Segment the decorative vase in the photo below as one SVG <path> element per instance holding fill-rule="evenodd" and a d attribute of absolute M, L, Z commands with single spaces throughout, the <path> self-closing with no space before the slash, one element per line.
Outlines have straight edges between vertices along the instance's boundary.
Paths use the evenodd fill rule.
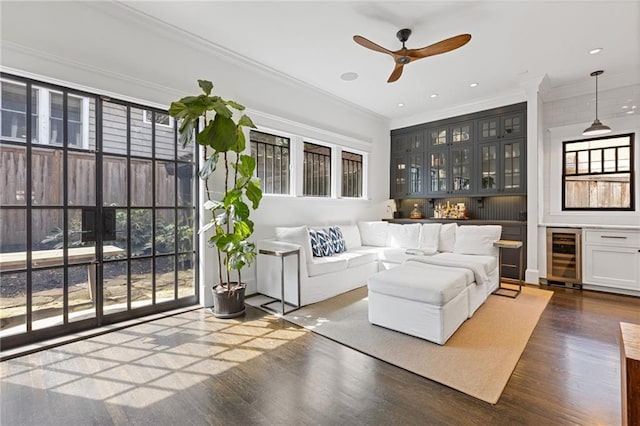
<path fill-rule="evenodd" d="M 413 219 L 421 219 L 422 217 L 422 215 L 418 204 L 417 203 L 413 205 L 413 208 L 411 212 L 410 213 L 410 218 Z"/>
<path fill-rule="evenodd" d="M 213 315 L 217 318 L 227 319 L 239 317 L 244 314 L 246 309 L 244 303 L 246 284 L 242 283 L 232 282 L 230 291 L 225 287 L 218 285 L 214 286 L 212 290 L 214 305 L 212 309 Z"/>

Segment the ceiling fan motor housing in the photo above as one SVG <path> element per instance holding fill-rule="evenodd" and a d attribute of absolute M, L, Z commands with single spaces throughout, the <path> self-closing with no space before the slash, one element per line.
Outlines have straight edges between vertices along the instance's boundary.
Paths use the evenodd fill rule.
<path fill-rule="evenodd" d="M 410 36 L 412 32 L 410 29 L 406 29 L 406 28 L 398 31 L 396 35 L 400 42 L 405 43 L 408 39 Z"/>

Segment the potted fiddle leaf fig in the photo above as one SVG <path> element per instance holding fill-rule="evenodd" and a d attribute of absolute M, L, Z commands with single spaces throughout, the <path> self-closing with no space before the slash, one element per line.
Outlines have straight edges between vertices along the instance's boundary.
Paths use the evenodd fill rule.
<path fill-rule="evenodd" d="M 233 318 L 241 315 L 245 312 L 244 299 L 246 284 L 242 280 L 241 270 L 252 263 L 256 257 L 256 248 L 254 243 L 248 240 L 254 229 L 254 225 L 250 218 L 250 212 L 258 207 L 262 196 L 259 180 L 254 177 L 255 161 L 253 157 L 244 154 L 246 143 L 243 127 L 256 128 L 250 118 L 242 113 L 244 106 L 212 94 L 213 85 L 210 81 L 198 80 L 202 93 L 196 96 L 187 96 L 171 104 L 169 114 L 179 122 L 179 141 L 185 146 L 195 141 L 204 148 L 203 164 L 199 172 L 200 178 L 204 180 L 208 199 L 203 206 L 212 213 L 211 221 L 200 229 L 199 234 L 211 230 L 212 234 L 209 240 L 209 245 L 215 248 L 218 268 L 218 283 L 212 286 L 214 302 L 213 313 L 218 318 Z M 224 183 L 221 199 L 212 199 L 209 191 L 208 180 L 216 170 L 220 169 Z"/>

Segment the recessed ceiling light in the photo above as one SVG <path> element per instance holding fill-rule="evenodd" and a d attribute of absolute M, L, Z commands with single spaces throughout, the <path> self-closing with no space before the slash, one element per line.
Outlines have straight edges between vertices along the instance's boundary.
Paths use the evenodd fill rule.
<path fill-rule="evenodd" d="M 630 107 L 628 105 L 624 105 L 623 104 L 622 109 L 627 109 Z"/>
<path fill-rule="evenodd" d="M 397 106 L 399 107 L 403 107 L 406 105 L 403 103 L 398 103 Z"/>
<path fill-rule="evenodd" d="M 473 87 L 477 87 L 479 84 L 477 82 L 473 82 L 468 86 Z"/>
<path fill-rule="evenodd" d="M 436 93 L 432 93 L 430 96 L 430 98 L 434 98 L 438 97 L 438 94 Z"/>
<path fill-rule="evenodd" d="M 351 81 L 356 80 L 359 76 L 357 73 L 353 72 L 344 72 L 340 77 L 342 80 L 347 81 Z"/>
<path fill-rule="evenodd" d="M 589 51 L 589 54 L 593 55 L 596 54 L 600 53 L 603 49 L 604 48 L 594 48 Z"/>
<path fill-rule="evenodd" d="M 628 111 L 627 110 L 627 114 L 632 114 L 635 112 L 632 110 Z"/>

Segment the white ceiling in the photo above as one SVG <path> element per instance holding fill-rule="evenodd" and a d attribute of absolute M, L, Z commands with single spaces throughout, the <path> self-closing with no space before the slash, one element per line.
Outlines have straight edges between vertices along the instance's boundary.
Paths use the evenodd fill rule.
<path fill-rule="evenodd" d="M 640 83 L 640 1 L 603 1 L 569 1 L 379 2 L 269 2 L 193 2 L 186 6 L 184 2 L 126 2 L 127 6 L 197 37 L 393 120 L 426 111 L 446 109 L 501 95 L 524 92 L 523 83 L 547 75 L 551 89 L 579 85 L 585 90 L 593 90 L 594 82 L 589 73 L 597 69 L 605 69 L 605 74 L 600 79 L 601 87 Z M 395 32 L 406 27 L 414 31 L 406 45 L 410 48 L 422 47 L 461 33 L 471 33 L 472 39 L 466 46 L 445 54 L 419 60 L 407 65 L 400 80 L 394 83 L 385 82 L 395 66 L 390 56 L 363 48 L 352 40 L 353 35 L 361 35 L 391 50 L 401 48 Z M 349 82 L 339 79 L 344 72 L 357 72 L 359 79 Z M 589 55 L 588 51 L 596 46 L 605 49 L 597 55 Z M 479 82 L 479 87 L 469 88 L 471 82 Z M 437 99 L 430 98 L 431 93 L 439 93 Z"/>
<path fill-rule="evenodd" d="M 598 69 L 606 70 L 600 81 L 600 90 L 640 83 L 640 1 L 532 1 L 415 2 L 225 1 L 40 2 L 7 2 L 1 0 L 3 47 L 47 57 L 55 61 L 95 70 L 97 75 L 106 72 L 135 81 L 156 83 L 152 88 L 169 87 L 183 66 L 178 45 L 211 54 L 211 60 L 222 55 L 303 83 L 395 122 L 434 111 L 454 110 L 495 98 L 524 100 L 525 85 L 546 75 L 551 97 L 593 93 L 595 83 L 588 73 Z M 407 64 L 401 79 L 394 83 L 386 83 L 395 63 L 390 56 L 364 48 L 353 41 L 353 35 L 361 35 L 391 50 L 401 48 L 395 32 L 406 27 L 414 31 L 406 45 L 410 48 L 422 47 L 461 33 L 471 33 L 472 40 L 460 49 Z M 349 82 L 339 79 L 344 72 L 357 72 L 359 79 Z M 597 55 L 589 55 L 588 51 L 596 46 L 605 49 Z M 479 82 L 479 87 L 469 88 L 471 82 Z M 169 44 L 172 50 L 168 53 L 162 49 Z M 429 98 L 432 93 L 440 94 L 436 99 Z"/>

